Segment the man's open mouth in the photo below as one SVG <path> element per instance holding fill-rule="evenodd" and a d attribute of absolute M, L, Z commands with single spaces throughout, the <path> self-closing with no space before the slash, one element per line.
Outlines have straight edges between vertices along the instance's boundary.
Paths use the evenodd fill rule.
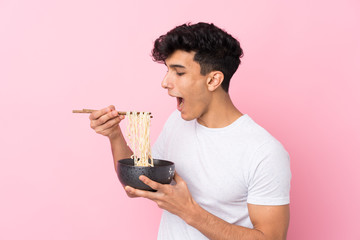
<path fill-rule="evenodd" d="M 177 104 L 178 110 L 181 110 L 183 106 L 184 102 L 184 99 L 180 97 L 176 97 L 177 99 Z"/>

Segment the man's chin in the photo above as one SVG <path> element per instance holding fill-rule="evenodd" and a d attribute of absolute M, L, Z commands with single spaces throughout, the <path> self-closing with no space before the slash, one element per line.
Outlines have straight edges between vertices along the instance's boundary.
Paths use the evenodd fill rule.
<path fill-rule="evenodd" d="M 181 114 L 182 119 L 186 121 L 190 121 L 196 119 L 196 117 L 190 116 L 183 112 L 180 112 Z"/>

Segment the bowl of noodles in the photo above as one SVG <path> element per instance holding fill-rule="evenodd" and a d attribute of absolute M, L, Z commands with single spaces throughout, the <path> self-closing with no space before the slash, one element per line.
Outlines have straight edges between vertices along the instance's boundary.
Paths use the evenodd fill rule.
<path fill-rule="evenodd" d="M 153 159 L 153 166 L 135 166 L 134 159 L 128 158 L 130 159 L 125 159 L 117 161 L 117 174 L 119 179 L 123 186 L 130 186 L 137 189 L 151 191 L 156 191 L 150 187 L 142 182 L 139 178 L 140 175 L 144 175 L 156 182 L 163 184 L 170 184 L 174 176 L 175 170 L 175 164 L 170 161 L 155 159 Z"/>
<path fill-rule="evenodd" d="M 169 161 L 152 158 L 149 134 L 150 136 L 150 123 L 151 113 L 147 112 L 126 112 L 126 117 L 128 121 L 127 128 L 128 147 L 134 152 L 130 158 L 119 160 L 116 167 L 118 177 L 123 186 L 129 186 L 137 189 L 151 191 L 156 191 L 138 179 L 140 175 L 144 175 L 156 182 L 163 184 L 170 184 L 174 176 L 175 170 L 175 164 Z"/>

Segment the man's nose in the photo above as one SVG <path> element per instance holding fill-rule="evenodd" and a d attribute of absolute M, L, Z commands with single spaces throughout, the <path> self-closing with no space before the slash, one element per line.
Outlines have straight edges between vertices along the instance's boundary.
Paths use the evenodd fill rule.
<path fill-rule="evenodd" d="M 168 73 L 167 73 L 164 78 L 161 84 L 161 86 L 165 89 L 169 89 L 173 88 L 173 84 L 170 77 Z"/>

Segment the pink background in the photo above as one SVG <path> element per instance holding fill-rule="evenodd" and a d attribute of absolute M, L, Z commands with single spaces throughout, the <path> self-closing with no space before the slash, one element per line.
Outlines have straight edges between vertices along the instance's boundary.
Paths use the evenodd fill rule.
<path fill-rule="evenodd" d="M 245 52 L 242 64 L 232 80 L 231 96 L 241 111 L 247 113 L 282 142 L 291 155 L 292 180 L 291 199 L 291 221 L 288 236 L 290 240 L 319 239 L 360 239 L 359 227 L 360 177 L 359 171 L 360 117 L 359 111 L 360 67 L 359 0 L 320 1 L 188 1 L 113 1 L 66 0 L 51 1 L 0 0 L 0 129 L 0 195 L 0 239 L 84 239 L 88 240 L 107 239 L 156 239 L 161 212 L 154 203 L 143 199 L 127 199 L 113 169 L 108 140 L 92 131 L 89 126 L 88 116 L 71 114 L 72 109 L 101 108 L 113 103 L 120 110 L 151 111 L 155 117 L 152 122 L 152 143 L 169 115 L 177 105 L 160 86 L 165 70 L 164 66 L 154 63 L 149 56 L 155 39 L 175 26 L 188 21 L 195 22 L 202 21 L 213 22 L 238 38 Z"/>

